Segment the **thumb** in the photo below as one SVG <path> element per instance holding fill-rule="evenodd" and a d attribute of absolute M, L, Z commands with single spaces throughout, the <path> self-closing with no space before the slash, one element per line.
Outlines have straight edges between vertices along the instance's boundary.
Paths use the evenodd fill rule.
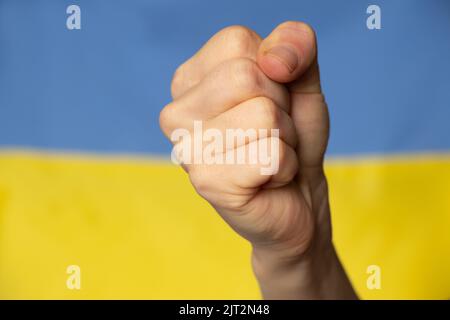
<path fill-rule="evenodd" d="M 301 177 L 312 177 L 318 172 L 322 172 L 323 159 L 328 140 L 329 128 L 328 110 L 321 91 L 319 71 L 317 60 L 317 47 L 315 33 L 307 24 L 299 22 L 289 21 L 281 24 L 273 30 L 271 34 L 262 42 L 258 50 L 257 61 L 260 68 L 268 77 L 277 82 L 286 84 L 290 91 L 291 97 L 291 116 L 296 128 L 299 143 L 297 149 L 299 164 L 299 173 Z"/>
<path fill-rule="evenodd" d="M 262 41 L 258 51 L 257 60 L 260 67 L 265 73 L 269 77 L 273 80 L 282 83 L 290 83 L 298 79 L 316 62 L 317 50 L 315 33 L 309 25 L 301 22 L 288 21 L 281 24 L 275 28 L 269 36 Z M 317 84 L 320 84 L 319 79 L 317 76 Z"/>

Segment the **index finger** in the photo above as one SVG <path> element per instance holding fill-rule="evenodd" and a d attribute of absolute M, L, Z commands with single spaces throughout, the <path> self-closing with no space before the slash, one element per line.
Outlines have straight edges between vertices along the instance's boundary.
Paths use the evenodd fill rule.
<path fill-rule="evenodd" d="M 198 52 L 179 67 L 176 71 L 173 78 L 171 87 L 172 97 L 176 99 L 198 83 L 212 70 L 220 64 L 228 60 L 235 58 L 248 58 L 256 61 L 256 57 L 259 46 L 262 40 L 258 34 L 250 29 L 245 27 L 236 25 L 225 28 L 217 33 L 210 39 L 206 43 Z"/>

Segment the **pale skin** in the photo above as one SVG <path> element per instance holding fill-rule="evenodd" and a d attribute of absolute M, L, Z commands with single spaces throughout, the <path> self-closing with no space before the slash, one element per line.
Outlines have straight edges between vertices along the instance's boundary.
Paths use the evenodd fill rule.
<path fill-rule="evenodd" d="M 180 66 L 175 73 L 171 88 L 173 101 L 162 110 L 160 117 L 160 126 L 168 138 L 177 127 L 192 130 L 194 120 L 202 120 L 205 127 L 216 128 L 224 132 L 228 128 L 280 129 L 280 138 L 257 137 L 257 139 L 279 139 L 280 164 L 278 172 L 272 175 L 261 175 L 258 164 L 195 164 L 183 165 L 196 191 L 211 204 L 225 221 L 238 233 L 252 244 L 252 266 L 264 299 L 357 299 L 356 294 L 337 256 L 332 240 L 327 182 L 323 167 L 323 162 L 329 134 L 328 108 L 321 90 L 317 54 L 316 36 L 312 29 L 305 23 L 289 21 L 278 25 L 265 40 L 248 28 L 237 26 L 225 28 L 212 37 L 194 56 Z M 245 141 L 249 145 L 258 141 Z"/>

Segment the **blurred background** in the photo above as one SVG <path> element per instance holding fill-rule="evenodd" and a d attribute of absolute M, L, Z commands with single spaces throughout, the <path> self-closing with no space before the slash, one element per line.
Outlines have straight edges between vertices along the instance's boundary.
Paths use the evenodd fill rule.
<path fill-rule="evenodd" d="M 206 202 L 196 195 L 183 171 L 169 162 L 171 147 L 159 130 L 158 113 L 170 100 L 170 81 L 175 68 L 196 52 L 205 41 L 222 28 L 235 24 L 246 25 L 264 36 L 284 20 L 300 20 L 310 23 L 317 31 L 323 88 L 330 108 L 332 128 L 326 168 L 330 185 L 335 244 L 355 287 L 363 298 L 373 299 L 450 298 L 450 5 L 449 1 L 401 0 L 396 1 L 254 0 L 249 1 L 101 0 L 0 0 L 0 298 L 54 298 L 243 299 L 260 297 L 250 264 L 250 246 L 229 228 Z M 71 3 L 81 7 L 81 30 L 68 30 L 66 9 Z M 366 8 L 372 4 L 381 7 L 381 30 L 368 30 Z M 66 285 L 68 265 L 78 265 L 81 271 L 81 290 L 69 290 Z M 366 284 L 369 265 L 379 266 L 381 271 L 381 289 L 370 290 Z"/>

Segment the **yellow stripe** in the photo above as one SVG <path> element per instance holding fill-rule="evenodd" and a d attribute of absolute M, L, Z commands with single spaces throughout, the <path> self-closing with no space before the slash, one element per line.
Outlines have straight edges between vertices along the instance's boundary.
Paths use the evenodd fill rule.
<path fill-rule="evenodd" d="M 145 298 L 154 299 L 177 298 L 259 298 L 257 284 L 252 274 L 249 261 L 250 246 L 233 233 L 208 204 L 196 195 L 183 171 L 167 162 L 138 159 L 51 155 L 15 152 L 0 152 L 0 298 Z M 363 159 L 356 161 L 332 161 L 326 166 L 330 184 L 336 246 L 355 285 L 364 298 L 450 298 L 450 157 L 395 158 L 389 160 Z M 381 266 L 381 290 L 370 290 L 366 288 L 367 266 L 373 264 Z M 81 290 L 70 290 L 66 288 L 67 265 L 79 265 L 81 269 Z"/>

